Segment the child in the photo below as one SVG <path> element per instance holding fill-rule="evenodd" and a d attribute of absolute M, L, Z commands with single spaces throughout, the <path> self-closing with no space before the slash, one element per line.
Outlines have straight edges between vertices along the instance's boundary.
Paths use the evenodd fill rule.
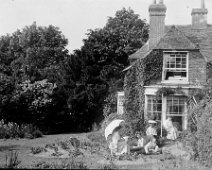
<path fill-rule="evenodd" d="M 136 136 L 138 140 L 137 143 L 137 147 L 143 147 L 144 145 L 144 139 L 141 134 L 140 132 L 136 132 Z"/>
<path fill-rule="evenodd" d="M 148 154 L 150 153 L 148 152 L 153 152 L 154 153 L 158 152 L 159 147 L 158 146 L 156 143 L 156 140 L 153 136 L 150 141 L 148 141 L 150 142 L 146 144 L 144 148 L 145 149 L 145 153 Z"/>

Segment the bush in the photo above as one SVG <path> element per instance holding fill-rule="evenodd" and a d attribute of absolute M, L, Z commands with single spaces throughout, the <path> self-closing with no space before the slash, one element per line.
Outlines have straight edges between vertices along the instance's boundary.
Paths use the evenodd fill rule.
<path fill-rule="evenodd" d="M 41 131 L 36 127 L 31 124 L 26 124 L 18 125 L 17 123 L 11 122 L 5 123 L 4 120 L 1 120 L 0 123 L 0 139 L 17 138 L 35 138 L 42 137 L 43 135 Z"/>
<path fill-rule="evenodd" d="M 197 109 L 193 109 L 190 111 L 190 115 L 197 111 L 199 112 L 197 119 L 197 121 L 196 128 L 195 129 L 191 123 L 189 123 L 189 129 L 185 135 L 184 133 L 184 143 L 191 146 L 193 151 L 193 158 L 198 161 L 207 166 L 212 167 L 212 119 L 212 101 L 208 101 L 210 102 L 204 102 L 204 105 L 200 104 L 195 108 Z M 188 121 L 191 122 L 191 120 Z"/>
<path fill-rule="evenodd" d="M 89 133 L 87 137 L 88 137 L 88 140 L 89 138 L 92 142 L 96 142 L 101 144 L 105 144 L 106 142 L 106 140 L 103 134 L 99 132 L 91 132 L 93 133 Z"/>
<path fill-rule="evenodd" d="M 37 129 L 31 133 L 33 134 L 31 135 L 35 138 L 38 138 L 43 136 L 43 133 L 38 129 Z"/>
<path fill-rule="evenodd" d="M 39 147 L 32 147 L 31 149 L 31 153 L 34 154 L 38 154 L 44 151 L 44 152 L 48 151 L 43 147 L 37 146 Z"/>
<path fill-rule="evenodd" d="M 42 161 L 37 163 L 34 166 L 33 164 L 33 168 L 40 169 L 88 169 L 86 165 L 82 162 L 75 162 L 77 161 L 73 158 L 69 159 L 66 159 L 61 162 L 62 163 L 54 162 L 50 162 L 52 163 Z"/>

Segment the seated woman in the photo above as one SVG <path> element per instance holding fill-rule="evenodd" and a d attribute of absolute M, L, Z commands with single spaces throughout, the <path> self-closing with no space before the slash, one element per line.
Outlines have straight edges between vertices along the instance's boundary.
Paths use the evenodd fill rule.
<path fill-rule="evenodd" d="M 155 125 L 157 122 L 153 120 L 149 120 L 149 122 L 148 120 L 149 126 L 146 131 L 146 135 L 149 136 L 157 136 L 157 134 L 156 130 Z"/>
<path fill-rule="evenodd" d="M 168 117 L 166 121 L 164 123 L 164 128 L 166 129 L 167 133 L 167 139 L 174 140 L 176 140 L 178 135 L 178 131 L 176 127 L 174 127 L 172 121 L 171 117 Z"/>
<path fill-rule="evenodd" d="M 109 148 L 111 152 L 112 155 L 116 155 L 117 156 L 125 153 L 129 153 L 128 137 L 121 138 L 120 134 L 119 133 L 120 127 L 116 128 L 113 132 L 112 135 L 109 136 L 108 140 L 109 144 Z"/>

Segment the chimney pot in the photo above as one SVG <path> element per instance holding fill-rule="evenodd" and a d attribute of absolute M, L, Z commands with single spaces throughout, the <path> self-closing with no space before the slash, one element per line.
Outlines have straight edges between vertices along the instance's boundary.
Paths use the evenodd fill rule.
<path fill-rule="evenodd" d="M 201 0 L 201 8 L 192 9 L 192 14 L 191 12 L 192 18 L 192 28 L 195 29 L 205 29 L 207 26 L 207 15 L 208 11 L 205 7 L 205 1 L 203 0 Z"/>

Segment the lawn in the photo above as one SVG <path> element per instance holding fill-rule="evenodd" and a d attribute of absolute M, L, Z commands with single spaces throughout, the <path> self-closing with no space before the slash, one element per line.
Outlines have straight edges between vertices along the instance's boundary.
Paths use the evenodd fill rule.
<path fill-rule="evenodd" d="M 93 133 L 71 134 L 45 135 L 43 137 L 35 139 L 0 139 L 0 162 L 1 168 L 5 163 L 5 155 L 13 151 L 17 151 L 18 155 L 18 159 L 21 161 L 18 167 L 23 168 L 47 168 L 40 165 L 47 164 L 49 165 L 54 164 L 60 164 L 65 161 L 71 160 L 73 152 L 75 154 L 74 158 L 74 162 L 81 162 L 85 168 L 85 166 L 90 169 L 98 168 L 99 169 L 116 169 L 114 168 L 123 169 L 132 169 L 155 170 L 164 170 L 168 169 L 177 170 L 187 169 L 194 170 L 198 170 L 202 169 L 209 170 L 209 168 L 203 167 L 199 163 L 189 160 L 190 156 L 185 150 L 180 142 L 172 142 L 166 143 L 162 149 L 164 153 L 157 155 L 133 155 L 126 157 L 113 158 L 111 165 L 111 161 L 107 159 L 109 156 L 106 147 L 107 146 L 103 136 L 102 136 L 97 132 L 91 132 Z M 74 143 L 70 143 L 70 137 L 77 138 L 80 142 L 79 146 L 72 147 Z M 67 168 L 69 166 L 65 165 L 63 166 Z M 34 149 L 32 154 L 32 146 Z M 77 147 L 78 150 L 74 149 Z M 45 150 L 41 150 L 41 148 Z"/>

